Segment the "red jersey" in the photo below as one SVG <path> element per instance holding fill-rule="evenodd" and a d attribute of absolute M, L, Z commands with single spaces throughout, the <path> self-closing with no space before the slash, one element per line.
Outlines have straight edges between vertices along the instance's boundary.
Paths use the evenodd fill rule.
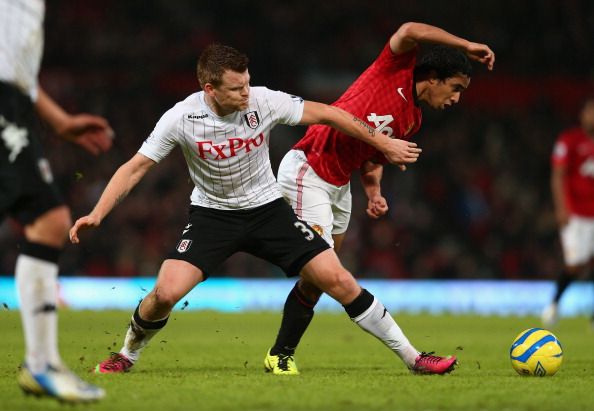
<path fill-rule="evenodd" d="M 560 134 L 555 144 L 551 159 L 553 167 L 565 167 L 566 171 L 564 179 L 564 192 L 565 200 L 570 212 L 577 215 L 588 217 L 594 217 L 594 138 L 590 137 L 580 128 L 573 128 L 565 131 Z"/>
<path fill-rule="evenodd" d="M 408 52 L 396 55 L 392 52 L 388 43 L 377 58 L 333 105 L 341 108 L 366 121 L 374 128 L 394 138 L 405 139 L 417 132 L 420 127 L 422 118 L 421 111 L 415 102 L 413 71 L 415 65 L 417 52 L 416 48 Z M 293 148 L 304 152 L 310 165 L 321 178 L 332 184 L 340 186 L 348 183 L 353 171 L 360 168 L 364 162 L 370 160 L 384 165 L 387 161 L 383 154 L 371 146 L 328 126 L 322 125 L 313 125 L 308 128 L 305 135 Z"/>

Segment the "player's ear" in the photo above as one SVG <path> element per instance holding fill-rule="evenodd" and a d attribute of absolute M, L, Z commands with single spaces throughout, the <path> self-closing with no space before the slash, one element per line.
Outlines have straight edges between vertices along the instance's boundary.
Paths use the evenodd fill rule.
<path fill-rule="evenodd" d="M 215 87 L 210 83 L 207 83 L 202 86 L 202 87 L 205 93 L 211 97 L 215 96 L 214 95 L 214 91 Z"/>
<path fill-rule="evenodd" d="M 427 75 L 427 81 L 432 85 L 438 84 L 441 80 L 442 79 L 439 79 L 436 71 L 431 69 Z"/>

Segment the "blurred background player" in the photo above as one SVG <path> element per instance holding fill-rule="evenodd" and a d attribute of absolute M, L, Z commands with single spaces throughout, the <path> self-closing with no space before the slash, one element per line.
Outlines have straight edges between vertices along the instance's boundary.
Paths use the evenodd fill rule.
<path fill-rule="evenodd" d="M 585 101 L 580 114 L 580 127 L 576 127 L 565 130 L 559 136 L 555 144 L 551 158 L 551 188 L 556 218 L 558 224 L 564 260 L 564 266 L 556 281 L 556 290 L 552 303 L 543 310 L 542 319 L 544 327 L 552 327 L 557 323 L 559 301 L 570 283 L 575 279 L 591 270 L 591 263 L 594 256 L 594 97 L 590 97 Z M 594 328 L 594 312 L 591 321 Z"/>
<path fill-rule="evenodd" d="M 104 396 L 104 390 L 82 381 L 64 366 L 58 352 L 57 335 L 57 291 L 58 260 L 66 239 L 71 220 L 69 210 L 59 193 L 47 161 L 43 156 L 37 114 L 61 138 L 80 145 L 89 152 L 97 154 L 110 148 L 113 133 L 105 119 L 87 114 L 69 115 L 38 86 L 38 75 L 43 48 L 43 22 L 46 6 L 42 0 L 0 0 L 0 26 L 2 30 L 2 40 L 0 48 L 0 220 L 7 214 L 22 225 L 25 238 L 20 247 L 15 270 L 25 342 L 25 361 L 18 375 L 18 382 L 24 392 L 40 396 L 45 395 L 72 402 L 98 400 Z"/>
<path fill-rule="evenodd" d="M 376 60 L 333 105 L 340 107 L 367 121 L 375 129 L 393 138 L 408 139 L 420 129 L 422 117 L 420 104 L 442 110 L 458 102 L 463 91 L 469 86 L 472 69 L 469 59 L 483 63 L 492 71 L 496 56 L 488 46 L 463 39 L 436 27 L 420 23 L 405 23 L 394 33 Z M 299 218 L 307 222 L 338 252 L 345 236 L 351 213 L 350 179 L 353 172 L 359 169 L 362 184 L 368 200 L 366 213 L 375 220 L 389 211 L 386 199 L 382 196 L 380 183 L 386 158 L 379 152 L 365 143 L 350 138 L 338 131 L 322 125 L 308 127 L 305 135 L 284 157 L 279 167 L 278 180 L 283 191 Z M 301 278 L 289 294 L 285 303 L 281 325 L 276 341 L 265 359 L 265 368 L 275 374 L 299 374 L 293 357 L 297 346 L 313 316 L 314 308 L 322 293 L 319 288 Z M 410 369 L 415 366 L 416 356 L 408 353 L 416 351 L 398 327 L 384 343 L 393 349 Z M 418 46 L 421 42 L 438 44 L 417 63 Z"/>

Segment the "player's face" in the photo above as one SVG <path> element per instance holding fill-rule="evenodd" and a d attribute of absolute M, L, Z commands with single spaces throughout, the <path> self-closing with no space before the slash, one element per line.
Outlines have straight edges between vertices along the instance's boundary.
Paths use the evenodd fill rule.
<path fill-rule="evenodd" d="M 457 76 L 450 77 L 444 80 L 434 79 L 431 84 L 429 98 L 427 102 L 432 108 L 439 109 L 444 109 L 458 103 L 462 92 L 469 86 L 470 78 L 465 75 L 455 75 Z"/>
<path fill-rule="evenodd" d="M 248 70 L 242 73 L 227 70 L 223 75 L 221 84 L 216 87 L 210 87 L 207 94 L 212 98 L 217 114 L 222 115 L 230 114 L 237 111 L 241 111 L 247 109 L 249 105 L 250 77 Z"/>

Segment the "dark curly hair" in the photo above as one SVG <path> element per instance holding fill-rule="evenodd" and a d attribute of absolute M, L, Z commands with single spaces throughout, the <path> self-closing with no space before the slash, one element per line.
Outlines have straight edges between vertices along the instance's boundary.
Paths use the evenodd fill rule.
<path fill-rule="evenodd" d="M 208 46 L 202 53 L 199 58 L 197 65 L 197 78 L 202 88 L 206 83 L 210 83 L 215 87 L 221 84 L 223 75 L 226 70 L 242 73 L 247 69 L 249 61 L 248 57 L 234 48 L 229 46 L 214 43 Z"/>
<path fill-rule="evenodd" d="M 454 76 L 458 74 L 463 74 L 469 77 L 472 75 L 472 66 L 466 55 L 461 51 L 457 49 L 440 45 L 432 47 L 429 51 L 420 58 L 415 67 L 414 71 L 415 77 L 423 76 L 427 75 L 433 71 L 438 79 L 443 80 Z"/>

